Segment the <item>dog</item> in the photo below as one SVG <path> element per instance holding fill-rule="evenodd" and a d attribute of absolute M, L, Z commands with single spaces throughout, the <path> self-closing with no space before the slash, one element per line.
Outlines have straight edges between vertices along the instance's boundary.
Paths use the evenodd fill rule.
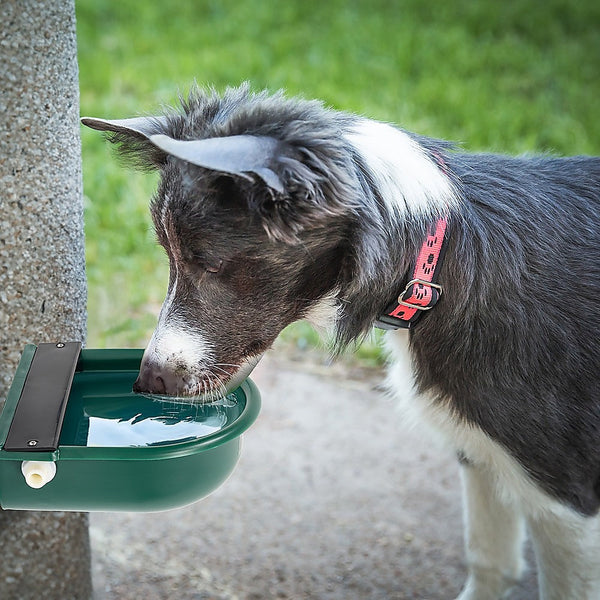
<path fill-rule="evenodd" d="M 104 132 L 137 167 L 160 170 L 160 182 L 150 208 L 157 235 L 171 262 L 168 292 L 134 387 L 135 391 L 206 398 L 235 388 L 249 373 L 283 328 L 301 318 L 332 325 L 337 351 L 362 338 L 375 325 L 385 328 L 390 354 L 389 387 L 410 415 L 432 428 L 459 456 L 464 494 L 468 577 L 459 600 L 506 598 L 524 571 L 522 548 L 527 527 L 536 553 L 541 598 L 561 600 L 600 600 L 600 309 L 600 158 L 515 157 L 464 153 L 451 144 L 411 133 L 391 125 L 327 108 L 320 102 L 249 90 L 245 85 L 219 93 L 194 88 L 178 107 L 161 116 L 119 120 L 83 119 L 84 124 Z"/>

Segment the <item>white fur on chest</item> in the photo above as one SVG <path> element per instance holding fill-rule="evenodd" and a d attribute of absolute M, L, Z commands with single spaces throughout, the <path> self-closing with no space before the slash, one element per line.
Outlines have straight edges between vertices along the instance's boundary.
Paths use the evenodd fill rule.
<path fill-rule="evenodd" d="M 477 426 L 457 419 L 446 405 L 434 401 L 430 395 L 416 393 L 408 331 L 401 330 L 388 333 L 386 344 L 391 354 L 392 361 L 389 365 L 387 387 L 398 400 L 400 409 L 406 417 L 410 425 L 416 427 L 423 426 L 429 430 L 433 436 L 454 452 L 460 452 L 471 461 L 489 470 L 495 480 L 495 491 L 501 501 L 506 504 L 512 504 L 526 514 L 533 516 L 541 511 L 546 513 L 550 512 L 558 516 L 572 513 L 569 509 L 543 492 L 529 477 L 521 465 L 499 444 L 492 439 Z"/>

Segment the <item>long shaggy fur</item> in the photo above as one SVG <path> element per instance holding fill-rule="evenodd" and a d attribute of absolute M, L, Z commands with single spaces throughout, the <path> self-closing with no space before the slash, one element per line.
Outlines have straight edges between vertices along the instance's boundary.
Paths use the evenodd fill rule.
<path fill-rule="evenodd" d="M 465 462 L 486 473 L 499 465 L 513 465 L 539 493 L 582 519 L 596 515 L 600 507 L 600 307 L 600 158 L 509 157 L 459 152 L 450 144 L 328 109 L 318 102 L 252 92 L 245 86 L 218 93 L 195 89 L 166 120 L 149 120 L 146 132 L 113 132 L 122 153 L 143 167 L 161 170 L 161 184 L 151 207 L 159 238 L 169 255 L 172 265 L 168 302 L 159 322 L 170 331 L 195 330 L 205 357 L 181 357 L 191 379 L 212 362 L 240 362 L 264 352 L 282 328 L 332 297 L 339 348 L 363 336 L 392 299 L 403 289 L 428 227 L 440 216 L 448 217 L 449 244 L 438 280 L 445 287 L 441 301 L 410 332 L 408 365 L 425 414 L 442 415 Z M 161 152 L 148 138 L 156 132 L 180 141 L 239 135 L 267 136 L 279 140 L 282 151 L 267 165 L 283 182 L 283 193 L 267 187 L 263 181 L 208 171 Z M 156 351 L 150 348 L 140 386 L 165 385 L 166 377 L 183 386 L 168 363 L 156 365 Z M 476 567 L 462 598 L 477 598 L 480 590 L 503 590 L 518 573 L 479 580 Z M 579 590 L 593 590 L 592 575 L 583 573 L 587 588 L 564 583 L 564 598 L 583 598 Z M 542 537 L 547 530 L 532 521 L 532 528 Z M 491 447 L 497 459 L 487 459 Z"/>
<path fill-rule="evenodd" d="M 443 142 L 412 136 L 425 155 L 443 165 L 458 199 L 451 208 L 449 231 L 450 245 L 440 278 L 445 288 L 444 300 L 411 335 L 420 392 L 434 392 L 441 402 L 450 403 L 457 416 L 477 425 L 512 452 L 548 492 L 557 495 L 583 513 L 592 514 L 600 507 L 600 404 L 598 343 L 600 326 L 597 296 L 600 290 L 599 211 L 600 161 L 588 158 L 516 158 L 458 153 Z M 384 306 L 397 295 L 431 221 L 448 209 L 446 203 L 432 202 L 425 213 L 391 213 L 361 152 L 347 140 L 358 118 L 325 109 L 321 103 L 252 92 L 246 86 L 230 89 L 221 97 L 213 91 L 193 90 L 177 112 L 170 113 L 165 133 L 176 139 L 188 140 L 246 134 L 276 137 L 288 150 L 274 165 L 285 185 L 285 194 L 265 190 L 261 182 L 237 181 L 237 194 L 260 219 L 271 240 L 310 247 L 320 242 L 323 228 L 328 228 L 345 253 L 338 276 L 326 286 L 337 294 L 340 307 L 336 328 L 340 347 L 367 333 Z M 139 138 L 113 134 L 125 157 L 134 155 L 142 166 L 164 168 L 170 158 Z M 188 167 L 199 178 L 211 178 L 194 167 Z M 530 431 L 536 431 L 536 447 L 531 449 Z M 160 198 L 153 210 L 160 213 Z"/>

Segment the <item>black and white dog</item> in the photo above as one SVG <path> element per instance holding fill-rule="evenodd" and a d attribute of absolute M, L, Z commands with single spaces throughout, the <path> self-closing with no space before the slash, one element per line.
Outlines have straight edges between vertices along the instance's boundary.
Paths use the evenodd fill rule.
<path fill-rule="evenodd" d="M 395 328 L 387 336 L 391 351 L 390 386 L 410 413 L 429 424 L 458 454 L 462 462 L 469 576 L 460 600 L 503 598 L 523 573 L 522 546 L 527 524 L 537 554 L 542 598 L 560 600 L 600 600 L 600 307 L 600 158 L 509 157 L 460 153 L 447 143 L 420 137 L 383 123 L 330 110 L 319 103 L 248 91 L 246 85 L 219 94 L 194 90 L 179 110 L 163 116 L 112 121 L 84 119 L 86 125 L 106 132 L 139 167 L 160 170 L 161 180 L 151 208 L 157 234 L 170 259 L 170 283 L 157 327 L 145 353 L 136 387 L 138 391 L 195 396 L 235 387 L 246 376 L 285 326 L 301 318 L 325 320 L 334 327 L 339 348 L 361 337 L 377 322 Z M 415 267 L 426 243 L 438 249 Z M 435 282 L 425 277 L 430 262 L 435 269 Z M 424 317 L 402 321 L 403 312 Z"/>

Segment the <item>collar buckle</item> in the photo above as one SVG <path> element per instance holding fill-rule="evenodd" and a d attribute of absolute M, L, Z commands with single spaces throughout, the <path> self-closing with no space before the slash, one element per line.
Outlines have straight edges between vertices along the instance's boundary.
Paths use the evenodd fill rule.
<path fill-rule="evenodd" d="M 397 301 L 399 305 L 405 306 L 416 310 L 427 311 L 434 307 L 443 292 L 443 287 L 436 283 L 416 278 L 408 282 L 405 288 L 399 296 Z M 429 299 L 428 304 L 422 305 L 410 302 L 413 296 L 418 297 L 419 292 L 414 293 L 413 286 L 416 285 L 421 286 L 421 291 L 424 286 L 429 286 L 432 290 L 429 295 Z M 412 296 L 407 299 L 404 297 L 410 291 L 412 291 Z M 433 293 L 434 289 L 437 293 Z"/>
<path fill-rule="evenodd" d="M 412 273 L 412 278 L 398 297 L 396 301 L 389 305 L 374 323 L 376 327 L 384 329 L 410 329 L 416 324 L 423 313 L 433 308 L 440 298 L 443 292 L 442 286 L 433 281 L 439 273 L 439 267 L 443 259 L 448 239 L 446 233 L 448 218 L 442 217 L 429 227 L 426 238 L 416 259 Z"/>

